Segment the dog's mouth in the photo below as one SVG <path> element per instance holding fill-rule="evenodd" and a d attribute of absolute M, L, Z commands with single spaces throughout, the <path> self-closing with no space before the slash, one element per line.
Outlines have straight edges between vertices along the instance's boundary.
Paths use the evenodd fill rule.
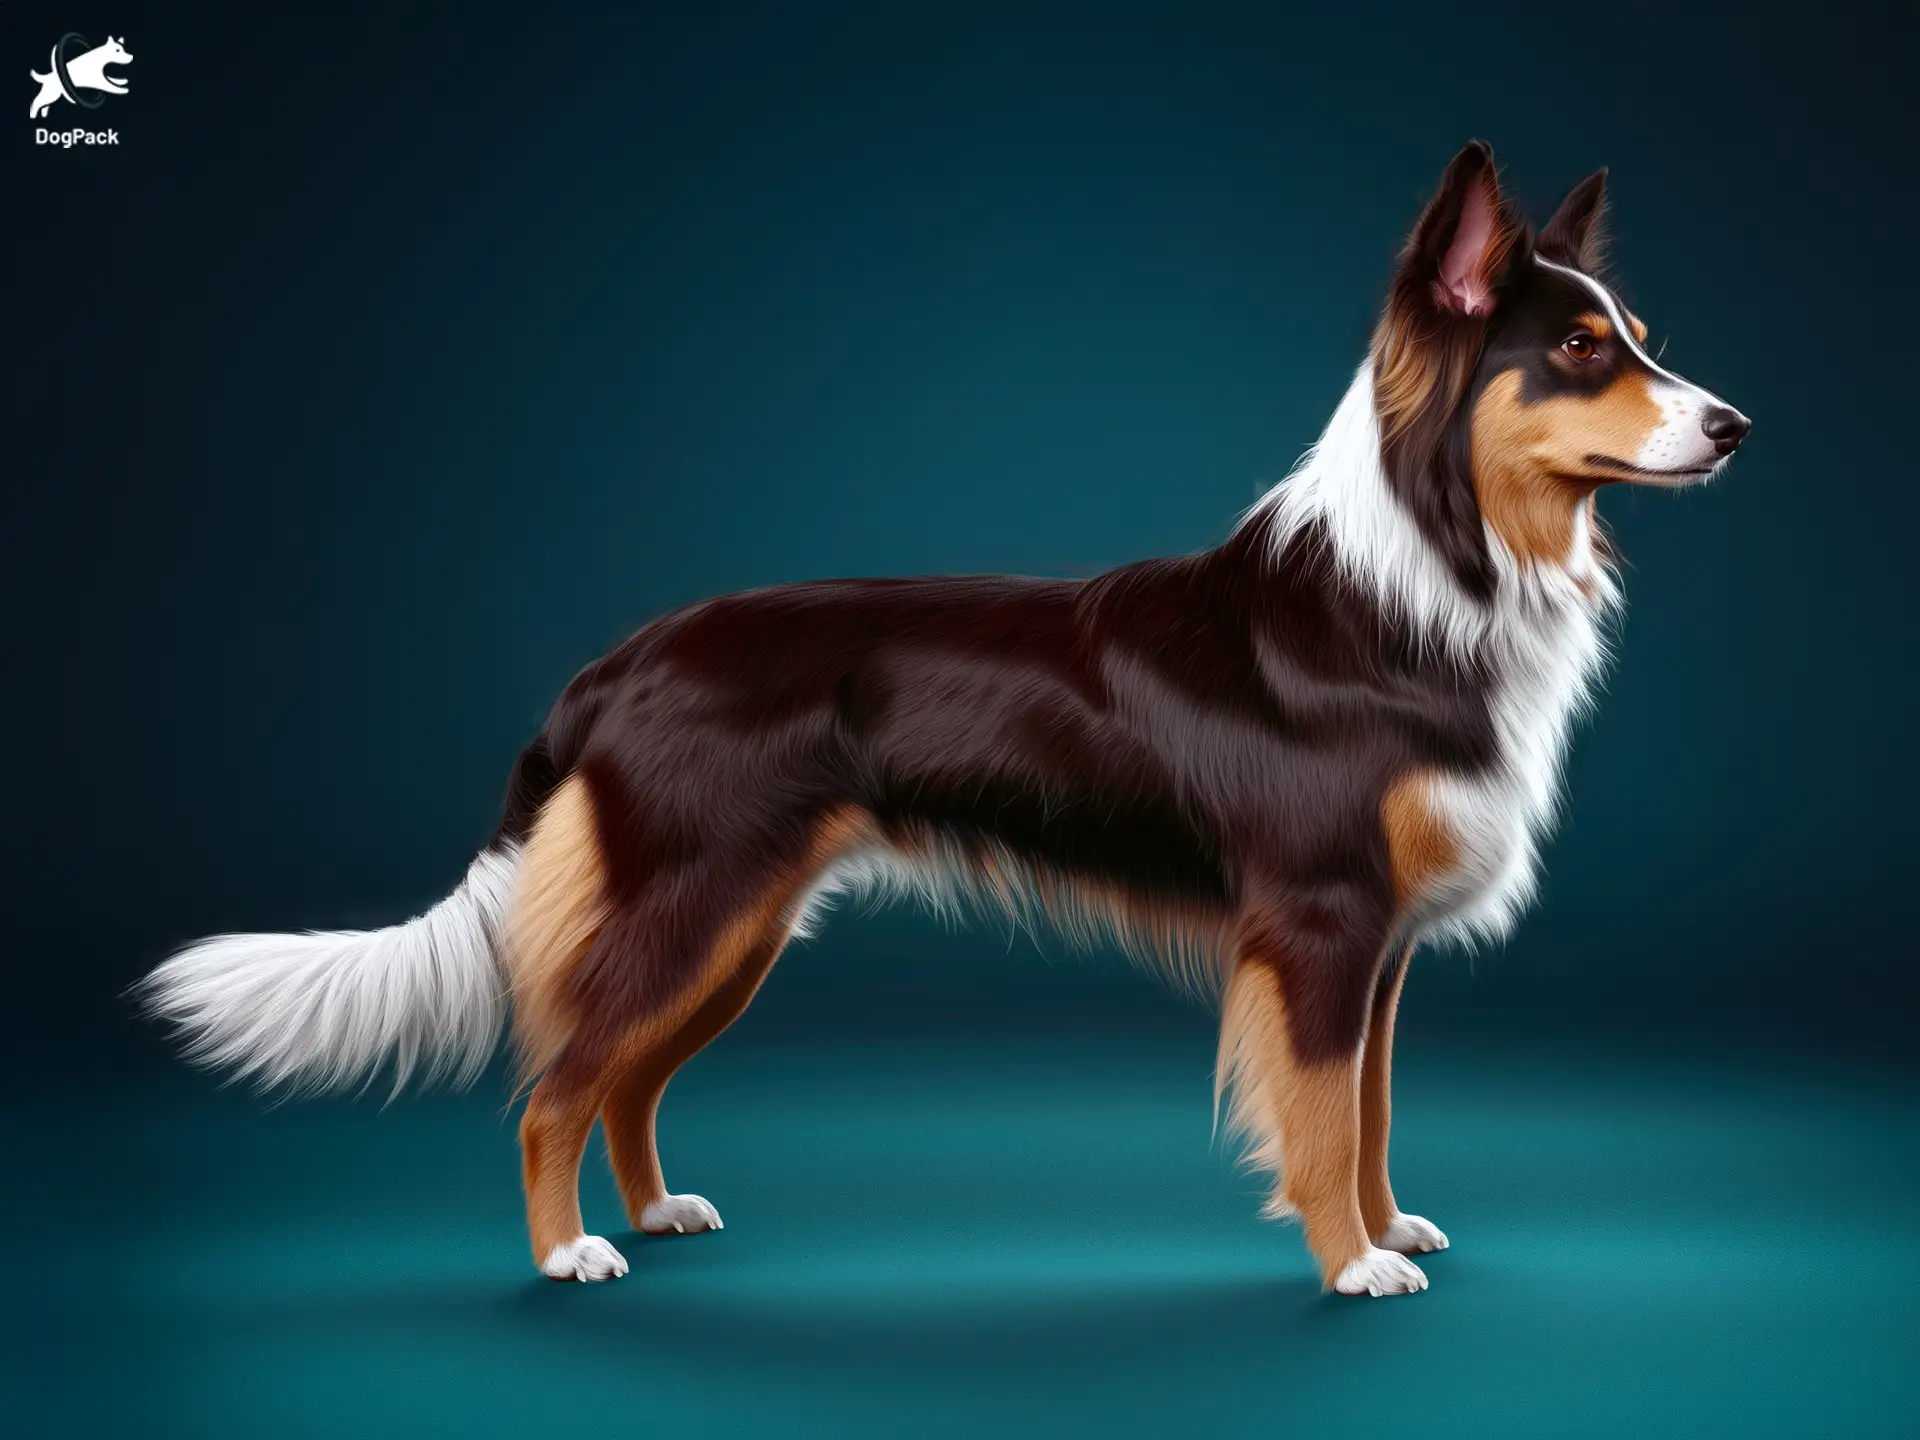
<path fill-rule="evenodd" d="M 1611 477 L 1631 482 L 1675 486 L 1696 482 L 1712 474 L 1718 467 L 1717 463 L 1702 466 L 1665 469 L 1655 469 L 1639 466 L 1607 455 L 1590 454 L 1585 457 L 1585 463 L 1608 473 Z"/>

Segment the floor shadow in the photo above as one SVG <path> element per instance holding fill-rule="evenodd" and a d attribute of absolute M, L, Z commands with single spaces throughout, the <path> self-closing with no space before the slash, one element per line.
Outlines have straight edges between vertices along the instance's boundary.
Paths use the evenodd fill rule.
<path fill-rule="evenodd" d="M 808 1293 L 741 1286 L 732 1274 L 705 1290 L 697 1282 L 650 1289 L 643 1256 L 628 1278 L 606 1288 L 531 1279 L 500 1298 L 502 1323 L 536 1330 L 572 1348 L 631 1357 L 636 1347 L 685 1365 L 755 1370 L 884 1370 L 950 1374 L 956 1364 L 983 1367 L 1002 1375 L 1037 1369 L 1057 1374 L 1082 1362 L 1101 1367 L 1164 1353 L 1175 1336 L 1182 1351 L 1223 1358 L 1345 1342 L 1357 1321 L 1355 1301 L 1325 1294 L 1309 1277 L 1196 1277 L 1129 1267 L 1121 1254 L 1109 1273 L 948 1289 L 904 1278 L 898 1288 L 881 1281 Z M 611 1239 L 631 1256 L 644 1246 L 685 1242 L 627 1235 Z"/>

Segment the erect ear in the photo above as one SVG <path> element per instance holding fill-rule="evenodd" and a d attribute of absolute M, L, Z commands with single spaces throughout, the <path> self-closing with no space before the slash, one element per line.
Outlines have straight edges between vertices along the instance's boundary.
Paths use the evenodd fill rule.
<path fill-rule="evenodd" d="M 1402 280 L 1416 282 L 1437 309 L 1462 315 L 1483 316 L 1490 314 L 1522 226 L 1500 193 L 1492 152 L 1483 142 L 1471 141 L 1451 161 L 1436 193 L 1423 212 L 1401 256 Z"/>
<path fill-rule="evenodd" d="M 1383 465 L 1390 488 L 1469 594 L 1486 599 L 1496 579 L 1473 480 L 1466 419 L 1468 390 L 1493 313 L 1513 267 L 1526 260 L 1526 229 L 1499 191 L 1491 150 L 1476 140 L 1456 154 L 1406 244 L 1372 347 L 1372 378 Z"/>
<path fill-rule="evenodd" d="M 1605 187 L 1608 171 L 1603 167 L 1581 181 L 1570 191 L 1538 238 L 1536 248 L 1550 260 L 1590 272 L 1595 271 L 1602 263 L 1604 248 Z"/>

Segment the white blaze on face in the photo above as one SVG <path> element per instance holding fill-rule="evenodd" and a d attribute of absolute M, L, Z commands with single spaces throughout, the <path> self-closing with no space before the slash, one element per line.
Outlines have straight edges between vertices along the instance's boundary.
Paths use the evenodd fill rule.
<path fill-rule="evenodd" d="M 1602 304 L 1616 334 L 1648 371 L 1648 395 L 1660 409 L 1660 419 L 1646 437 L 1632 463 L 1643 470 L 1671 476 L 1670 483 L 1687 484 L 1704 479 L 1725 460 L 1703 427 L 1710 410 L 1737 411 L 1711 392 L 1661 367 L 1636 339 L 1622 307 L 1610 291 L 1582 272 L 1535 256 L 1537 263 L 1584 286 Z"/>

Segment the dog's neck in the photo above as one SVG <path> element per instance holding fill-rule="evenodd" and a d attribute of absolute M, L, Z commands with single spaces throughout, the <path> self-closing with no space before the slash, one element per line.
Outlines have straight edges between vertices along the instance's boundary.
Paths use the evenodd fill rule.
<path fill-rule="evenodd" d="M 1522 564 L 1483 518 L 1496 583 L 1486 600 L 1470 595 L 1390 486 L 1381 460 L 1370 367 L 1363 365 L 1319 441 L 1288 476 L 1251 510 L 1242 525 L 1262 527 L 1253 538 L 1277 564 L 1297 563 L 1303 531 L 1319 540 L 1312 550 L 1332 552 L 1337 582 L 1372 600 L 1387 623 L 1403 630 L 1416 649 L 1452 656 L 1483 683 L 1498 754 L 1488 771 L 1452 778 L 1456 820 L 1465 825 L 1484 822 L 1489 855 L 1498 851 L 1497 836 L 1518 845 L 1507 854 L 1505 879 L 1484 904 L 1431 933 L 1466 941 L 1503 935 L 1528 900 L 1536 875 L 1538 846 L 1556 810 L 1562 764 L 1574 720 L 1589 705 L 1608 653 L 1607 616 L 1618 605 L 1618 587 L 1597 553 L 1584 503 L 1574 529 L 1574 551 L 1564 564 Z"/>
<path fill-rule="evenodd" d="M 1513 643 L 1516 628 L 1536 643 L 1553 634 L 1584 650 L 1588 636 L 1620 601 L 1619 589 L 1597 547 L 1588 506 L 1576 507 L 1570 553 L 1558 563 L 1522 562 L 1489 526 L 1486 534 L 1498 579 L 1491 599 L 1483 602 L 1468 594 L 1390 487 L 1381 458 L 1371 363 L 1361 366 L 1321 437 L 1287 476 L 1251 509 L 1242 524 L 1263 526 L 1276 555 L 1302 530 L 1317 526 L 1329 542 L 1341 580 L 1378 602 L 1383 612 L 1460 655 L 1484 654 L 1489 644 Z"/>

